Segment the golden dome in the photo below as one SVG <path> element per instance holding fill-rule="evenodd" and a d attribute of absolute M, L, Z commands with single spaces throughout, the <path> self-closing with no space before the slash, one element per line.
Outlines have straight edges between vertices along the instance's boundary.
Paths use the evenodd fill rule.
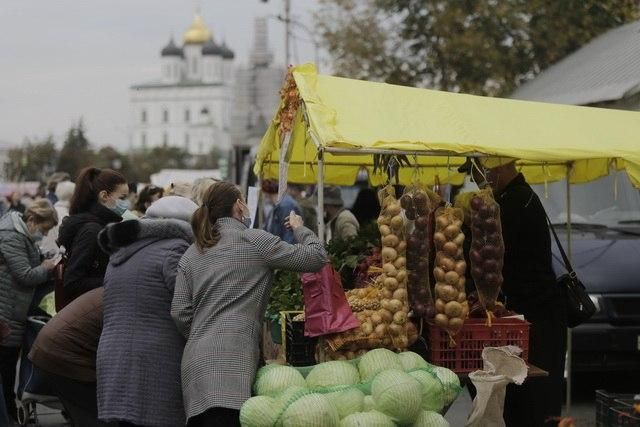
<path fill-rule="evenodd" d="M 202 18 L 199 14 L 196 14 L 192 23 L 188 30 L 185 33 L 183 38 L 185 44 L 203 44 L 212 37 L 212 33 L 206 26 Z"/>

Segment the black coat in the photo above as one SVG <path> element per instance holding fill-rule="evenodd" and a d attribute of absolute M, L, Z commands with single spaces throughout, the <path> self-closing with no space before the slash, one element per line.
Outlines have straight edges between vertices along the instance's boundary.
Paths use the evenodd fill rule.
<path fill-rule="evenodd" d="M 65 247 L 68 255 L 68 259 L 64 274 L 64 282 L 65 296 L 71 300 L 92 289 L 102 286 L 104 277 L 109 260 L 109 255 L 98 246 L 98 234 L 107 224 L 122 221 L 121 217 L 99 203 L 92 206 L 89 211 L 68 216 L 63 221 L 59 231 L 58 244 Z"/>
<path fill-rule="evenodd" d="M 495 196 L 501 210 L 501 222 L 505 249 L 503 273 L 504 280 L 502 290 L 506 298 L 507 307 L 528 317 L 537 317 L 552 305 L 560 303 L 561 297 L 552 266 L 552 255 L 550 235 L 545 212 L 541 202 L 530 186 L 526 182 L 523 176 L 520 174 Z"/>

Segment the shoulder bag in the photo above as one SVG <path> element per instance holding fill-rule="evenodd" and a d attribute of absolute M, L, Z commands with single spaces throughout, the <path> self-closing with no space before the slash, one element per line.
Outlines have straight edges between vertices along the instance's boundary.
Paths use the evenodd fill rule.
<path fill-rule="evenodd" d="M 578 277 L 574 270 L 551 222 L 547 214 L 547 222 L 556 242 L 565 266 L 567 273 L 557 278 L 557 283 L 561 288 L 566 300 L 567 320 L 568 327 L 573 328 L 589 320 L 595 314 L 596 310 L 595 305 L 589 296 L 584 286 Z"/>

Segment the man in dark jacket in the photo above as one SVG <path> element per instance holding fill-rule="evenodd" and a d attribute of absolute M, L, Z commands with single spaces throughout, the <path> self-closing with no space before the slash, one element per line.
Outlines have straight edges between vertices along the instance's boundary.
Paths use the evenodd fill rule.
<path fill-rule="evenodd" d="M 84 294 L 73 301 L 49 321 L 39 333 L 28 355 L 33 364 L 44 372 L 44 376 L 49 386 L 53 388 L 71 418 L 74 426 L 85 427 L 97 426 L 102 427 L 113 425 L 98 421 L 96 390 L 96 354 L 103 323 L 103 288 L 100 287 Z"/>
<path fill-rule="evenodd" d="M 559 416 L 561 412 L 567 330 L 563 296 L 557 284 L 552 265 L 551 241 L 545 212 L 540 200 L 516 168 L 514 159 L 490 158 L 464 164 L 460 171 L 472 172 L 476 182 L 482 186 L 490 186 L 500 207 L 502 231 L 505 248 L 502 289 L 507 308 L 523 315 L 530 323 L 529 362 L 549 372 L 549 377 L 532 379 L 522 386 L 510 385 L 507 392 L 504 414 L 507 426 L 542 426 L 551 417 Z"/>

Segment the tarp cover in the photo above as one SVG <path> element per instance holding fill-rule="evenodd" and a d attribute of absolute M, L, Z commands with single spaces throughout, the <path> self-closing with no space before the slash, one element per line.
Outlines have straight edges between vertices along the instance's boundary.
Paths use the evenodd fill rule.
<path fill-rule="evenodd" d="M 433 184 L 437 177 L 441 183 L 461 183 L 464 177 L 455 170 L 464 160 L 464 154 L 473 153 L 516 158 L 529 183 L 542 183 L 566 178 L 566 162 L 572 162 L 571 183 L 589 182 L 609 173 L 610 168 L 625 169 L 634 185 L 640 188 L 640 113 L 634 112 L 523 101 L 460 94 L 319 75 L 311 63 L 294 68 L 293 75 L 307 114 L 300 109 L 295 117 L 289 159 L 288 178 L 290 182 L 313 183 L 317 180 L 317 144 L 325 148 L 335 147 L 353 149 L 353 155 L 325 154 L 325 183 L 339 185 L 352 185 L 362 168 L 367 169 L 371 183 L 375 186 L 386 181 L 386 173 L 373 173 L 373 155 L 358 153 L 360 149 L 390 149 L 416 152 L 418 156 L 408 158 L 417 168 L 403 167 L 400 173 L 400 181 L 406 184 L 416 179 L 424 184 Z M 255 170 L 257 174 L 266 178 L 278 179 L 280 138 L 277 112 L 259 147 Z M 461 156 L 419 156 L 421 152 L 457 153 Z"/>

